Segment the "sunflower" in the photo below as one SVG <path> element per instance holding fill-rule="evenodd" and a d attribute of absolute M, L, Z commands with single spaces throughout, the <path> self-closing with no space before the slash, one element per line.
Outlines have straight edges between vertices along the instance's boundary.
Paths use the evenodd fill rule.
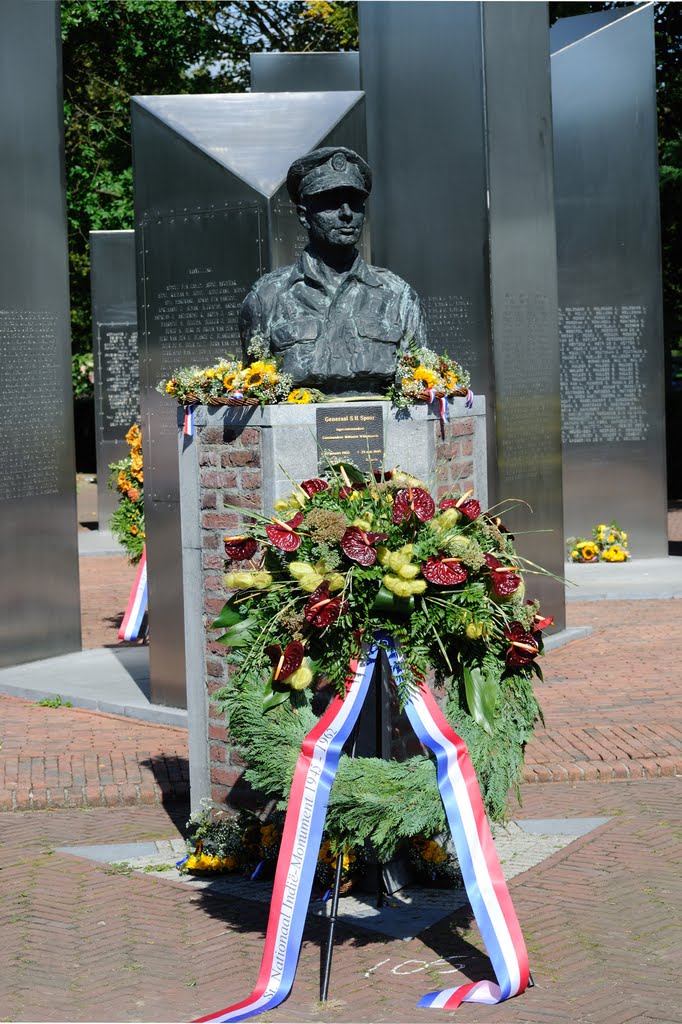
<path fill-rule="evenodd" d="M 309 391 L 303 388 L 299 388 L 290 393 L 287 398 L 287 402 L 294 404 L 307 404 L 311 402 L 311 395 Z"/>
<path fill-rule="evenodd" d="M 453 390 L 457 387 L 459 383 L 459 379 L 455 373 L 451 371 L 447 371 L 444 376 L 445 381 L 448 389 Z"/>
<path fill-rule="evenodd" d="M 230 390 L 234 389 L 237 377 L 237 373 L 227 373 L 223 378 L 223 384 L 226 390 Z"/>
<path fill-rule="evenodd" d="M 413 381 L 421 381 L 427 389 L 435 386 L 437 382 L 438 378 L 436 373 L 421 364 L 413 371 Z"/>
<path fill-rule="evenodd" d="M 592 561 L 597 557 L 598 551 L 596 545 L 589 542 L 581 545 L 581 553 L 583 561 Z"/>

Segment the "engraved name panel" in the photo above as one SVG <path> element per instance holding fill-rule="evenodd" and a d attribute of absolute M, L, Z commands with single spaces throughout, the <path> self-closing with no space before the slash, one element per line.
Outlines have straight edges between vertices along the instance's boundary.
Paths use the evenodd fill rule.
<path fill-rule="evenodd" d="M 122 324 L 99 323 L 97 332 L 99 379 L 95 381 L 100 401 L 99 441 L 119 441 L 132 424 L 139 421 L 139 387 L 140 383 L 137 324 Z"/>
<path fill-rule="evenodd" d="M 472 335 L 472 302 L 461 295 L 428 295 L 421 298 L 422 306 L 427 324 L 428 345 L 438 351 L 446 351 L 459 361 L 465 369 L 471 370 L 476 360 Z"/>
<path fill-rule="evenodd" d="M 643 305 L 604 306 L 571 306 L 560 309 L 562 439 L 564 443 L 636 442 L 646 440 L 650 429 L 650 421 L 642 379 L 642 372 L 646 357 L 644 345 L 646 310 Z"/>
<path fill-rule="evenodd" d="M 0 463 L 3 479 L 2 500 L 22 498 L 59 493 L 59 469 L 55 445 L 63 446 L 64 441 L 55 437 L 55 429 L 63 420 L 62 373 L 57 357 L 60 348 L 57 337 L 58 317 L 46 312 L 21 312 L 0 310 L 0 388 L 3 398 L 0 414 Z M 18 410 L 31 409 L 34 413 L 20 416 Z"/>
<path fill-rule="evenodd" d="M 498 431 L 498 462 L 505 485 L 526 479 L 556 461 L 558 425 L 558 398 L 553 391 L 551 378 L 542 370 L 548 364 L 548 352 L 552 350 L 550 307 L 548 298 L 544 294 L 506 293 L 501 314 L 502 343 L 497 347 L 496 372 L 498 409 L 502 404 L 514 412 L 504 418 L 504 430 Z"/>

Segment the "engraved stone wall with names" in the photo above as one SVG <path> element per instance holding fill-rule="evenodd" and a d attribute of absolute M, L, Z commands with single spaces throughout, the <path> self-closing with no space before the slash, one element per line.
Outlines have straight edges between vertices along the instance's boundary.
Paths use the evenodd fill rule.
<path fill-rule="evenodd" d="M 240 353 L 240 345 L 238 327 L 238 312 L 245 293 L 245 287 L 232 278 L 190 277 L 185 281 L 166 284 L 155 297 L 154 318 L 161 354 L 161 374 L 166 377 L 179 367 L 194 364 L 204 365 L 216 361 L 218 347 L 223 355 Z M 200 268 L 190 268 L 188 274 L 192 276 L 192 271 Z M 211 268 L 207 268 L 206 274 L 211 275 Z"/>
<path fill-rule="evenodd" d="M 61 372 L 58 357 L 60 349 L 57 337 L 58 317 L 49 313 L 0 310 L 0 391 L 3 396 L 0 415 L 0 462 L 3 478 L 2 499 L 7 500 L 59 493 L 59 468 L 54 446 L 64 445 L 64 441 L 55 437 L 55 425 L 63 416 Z M 33 416 L 22 416 L 22 430 L 16 429 L 17 410 L 26 410 L 32 406 L 40 407 L 40 413 Z"/>
<path fill-rule="evenodd" d="M 604 306 L 571 306 L 560 309 L 562 437 L 564 444 L 581 443 L 637 442 L 646 440 L 650 426 L 642 375 L 646 354 L 644 345 L 646 310 L 643 305 Z"/>
<path fill-rule="evenodd" d="M 507 293 L 504 297 L 501 323 L 502 337 L 498 352 L 496 371 L 498 402 L 513 405 L 513 416 L 507 417 L 505 432 L 498 440 L 498 461 L 506 483 L 527 478 L 546 460 L 551 463 L 555 457 L 555 446 L 550 427 L 558 413 L 556 399 L 541 369 L 547 362 L 547 354 L 552 345 L 548 334 L 550 327 L 550 309 L 548 297 L 541 294 Z M 535 368 L 530 374 L 529 367 Z"/>
<path fill-rule="evenodd" d="M 97 331 L 99 379 L 95 382 L 99 394 L 101 413 L 99 423 L 100 441 L 119 441 L 132 424 L 139 421 L 139 388 L 140 384 L 137 325 L 133 324 L 99 323 Z"/>

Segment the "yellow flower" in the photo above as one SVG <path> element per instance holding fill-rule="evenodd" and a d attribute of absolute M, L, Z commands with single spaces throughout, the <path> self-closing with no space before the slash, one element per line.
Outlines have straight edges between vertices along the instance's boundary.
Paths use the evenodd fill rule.
<path fill-rule="evenodd" d="M 132 524 L 129 529 L 130 534 L 134 536 L 138 534 L 139 531 L 137 526 L 134 524 Z"/>
<path fill-rule="evenodd" d="M 125 438 L 126 442 L 130 445 L 132 445 L 140 442 L 141 438 L 141 429 L 137 424 L 133 424 L 126 433 Z"/>
<path fill-rule="evenodd" d="M 598 552 L 596 547 L 592 542 L 587 542 L 582 545 L 578 545 L 581 549 L 581 554 L 584 561 L 591 561 L 596 557 Z"/>
<path fill-rule="evenodd" d="M 269 587 L 273 580 L 272 576 L 269 572 L 261 571 L 236 571 L 225 574 L 224 581 L 228 589 L 250 589 L 265 590 Z"/>
<path fill-rule="evenodd" d="M 235 384 L 237 377 L 237 373 L 227 373 L 223 378 L 223 384 L 226 390 L 234 390 Z"/>
<path fill-rule="evenodd" d="M 456 388 L 459 383 L 459 380 L 456 374 L 451 371 L 447 371 L 445 374 L 445 381 L 448 388 L 452 389 Z"/>
<path fill-rule="evenodd" d="M 621 537 L 623 541 L 626 541 L 628 536 L 626 532 L 624 531 L 621 532 Z"/>
<path fill-rule="evenodd" d="M 165 386 L 165 390 L 167 394 L 172 396 L 176 394 L 177 388 L 177 383 L 173 378 L 167 381 Z"/>
<path fill-rule="evenodd" d="M 313 680 L 313 674 L 310 668 L 304 663 L 293 673 L 281 681 L 296 691 L 301 691 L 307 688 Z"/>
<path fill-rule="evenodd" d="M 435 386 L 438 379 L 437 374 L 425 367 L 420 365 L 413 371 L 413 380 L 423 382 L 427 389 Z"/>
<path fill-rule="evenodd" d="M 573 560 L 577 560 L 580 558 L 580 554 L 578 550 L 574 548 L 571 552 L 571 557 Z"/>
<path fill-rule="evenodd" d="M 307 404 L 311 402 L 311 395 L 309 391 L 302 388 L 293 390 L 288 396 L 287 399 L 287 403 L 298 404 Z"/>

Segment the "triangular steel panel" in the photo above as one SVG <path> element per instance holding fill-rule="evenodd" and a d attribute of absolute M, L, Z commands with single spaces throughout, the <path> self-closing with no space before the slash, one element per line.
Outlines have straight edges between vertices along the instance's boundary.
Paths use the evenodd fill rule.
<path fill-rule="evenodd" d="M 559 19 L 550 29 L 550 53 L 553 55 L 563 49 L 639 11 L 643 10 L 652 5 L 647 3 L 623 8 L 619 8 Z"/>
<path fill-rule="evenodd" d="M 187 141 L 243 180 L 252 188 L 267 197 L 272 196 L 285 180 L 288 168 L 295 159 L 315 148 L 359 101 L 364 94 L 359 91 L 333 92 L 149 96 L 137 97 L 133 100 Z"/>

